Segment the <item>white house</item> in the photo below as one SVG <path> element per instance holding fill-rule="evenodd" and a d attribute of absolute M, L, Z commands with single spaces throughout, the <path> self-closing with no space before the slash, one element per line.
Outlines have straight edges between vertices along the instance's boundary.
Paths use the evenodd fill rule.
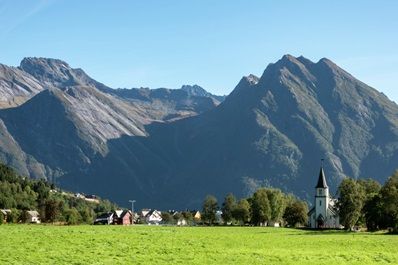
<path fill-rule="evenodd" d="M 27 222 L 32 223 L 40 223 L 40 217 L 38 212 L 36 211 L 27 211 L 27 218 L 28 216 Z"/>
<path fill-rule="evenodd" d="M 162 220 L 161 212 L 157 210 L 150 210 L 145 216 L 145 222 L 148 224 L 154 224 L 158 225 Z"/>
<path fill-rule="evenodd" d="M 314 205 L 308 213 L 308 222 L 309 227 L 314 228 L 340 228 L 339 218 L 338 214 L 334 208 L 335 204 L 335 200 L 330 197 L 325 175 L 323 168 L 321 166 L 317 184 L 315 188 L 315 196 Z"/>

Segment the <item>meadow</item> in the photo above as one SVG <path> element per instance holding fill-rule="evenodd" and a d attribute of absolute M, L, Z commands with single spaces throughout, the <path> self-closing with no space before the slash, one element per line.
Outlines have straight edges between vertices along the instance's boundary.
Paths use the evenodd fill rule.
<path fill-rule="evenodd" d="M 342 231 L 311 231 L 281 228 L 245 227 L 172 227 L 150 226 L 63 226 L 41 225 L 0 225 L 0 264 L 296 264 L 398 264 L 398 236 L 379 233 L 349 233 Z"/>

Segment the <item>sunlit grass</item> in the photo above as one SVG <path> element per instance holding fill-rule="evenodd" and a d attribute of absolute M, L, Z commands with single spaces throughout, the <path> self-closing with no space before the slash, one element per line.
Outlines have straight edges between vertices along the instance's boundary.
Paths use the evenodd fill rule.
<path fill-rule="evenodd" d="M 327 231 L 321 232 L 276 228 L 244 227 L 165 227 L 143 226 L 69 226 L 21 225 L 1 225 L 0 230 L 0 264 L 164 264 L 362 264 L 398 264 L 398 236 L 366 233 L 348 233 L 340 231 Z"/>

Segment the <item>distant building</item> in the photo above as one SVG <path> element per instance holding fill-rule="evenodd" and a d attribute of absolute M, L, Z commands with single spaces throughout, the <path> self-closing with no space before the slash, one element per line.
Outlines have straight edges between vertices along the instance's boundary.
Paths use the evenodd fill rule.
<path fill-rule="evenodd" d="M 195 210 L 191 211 L 191 212 L 193 219 L 193 221 L 197 223 L 201 221 L 201 215 L 200 211 Z"/>
<path fill-rule="evenodd" d="M 325 228 L 340 228 L 339 218 L 338 214 L 334 208 L 336 201 L 330 197 L 325 175 L 323 168 L 321 166 L 317 184 L 315 188 L 316 190 L 315 196 L 314 205 L 308 213 L 309 227 L 314 228 L 320 229 Z"/>
<path fill-rule="evenodd" d="M 108 225 L 113 223 L 114 217 L 114 213 L 112 212 L 108 212 L 100 215 L 95 219 L 94 224 L 104 224 Z"/>
<path fill-rule="evenodd" d="M 113 224 L 125 225 L 129 225 L 133 224 L 133 216 L 131 211 L 129 210 L 122 210 L 120 211 L 115 211 L 114 215 L 113 216 Z"/>
<path fill-rule="evenodd" d="M 1 219 L 0 222 L 5 223 L 7 219 L 7 217 L 11 212 L 11 210 L 9 209 L 0 209 L 0 211 L 3 215 L 3 219 L 4 218 L 2 221 Z"/>
<path fill-rule="evenodd" d="M 36 211 L 27 211 L 27 222 L 32 223 L 40 223 L 40 216 L 38 212 Z"/>
<path fill-rule="evenodd" d="M 145 222 L 148 224 L 154 224 L 158 225 L 162 220 L 162 216 L 160 211 L 156 210 L 150 210 L 145 216 Z"/>

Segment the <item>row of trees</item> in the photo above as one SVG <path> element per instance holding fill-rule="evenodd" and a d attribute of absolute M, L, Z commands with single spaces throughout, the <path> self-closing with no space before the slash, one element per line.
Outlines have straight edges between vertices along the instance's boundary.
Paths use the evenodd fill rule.
<path fill-rule="evenodd" d="M 349 178 L 343 180 L 338 188 L 338 192 L 339 198 L 338 203 L 338 207 L 340 218 L 340 222 L 348 229 L 353 229 L 354 226 L 366 226 L 368 230 L 374 231 L 384 229 L 391 229 L 395 232 L 398 232 L 398 171 L 389 177 L 383 187 L 376 180 L 357 180 Z"/>
<path fill-rule="evenodd" d="M 56 187 L 42 179 L 40 180 L 35 180 L 19 176 L 14 170 L 7 166 L 0 164 L 0 209 L 11 209 L 11 213 L 6 216 L 6 221 L 12 223 L 25 222 L 27 219 L 27 211 L 32 210 L 37 210 L 40 215 L 41 221 L 50 223 L 59 222 L 71 224 L 88 223 L 92 223 L 96 213 L 106 212 L 114 209 L 115 205 L 105 200 L 101 200 L 97 203 L 89 202 L 75 197 L 71 194 L 66 194 L 56 189 Z M 0 225 L 5 217 L 0 215 Z"/>
<path fill-rule="evenodd" d="M 216 222 L 216 214 L 217 210 L 221 209 L 223 223 L 227 225 L 244 225 L 248 224 L 253 225 L 265 225 L 268 223 L 282 223 L 285 225 L 293 227 L 298 226 L 304 226 L 307 222 L 307 217 L 308 207 L 306 203 L 289 194 L 284 194 L 281 190 L 272 188 L 259 188 L 251 197 L 237 200 L 233 194 L 228 194 L 225 198 L 220 209 L 217 201 L 217 199 L 213 196 L 208 194 L 203 203 L 202 221 L 206 224 L 211 225 Z"/>

